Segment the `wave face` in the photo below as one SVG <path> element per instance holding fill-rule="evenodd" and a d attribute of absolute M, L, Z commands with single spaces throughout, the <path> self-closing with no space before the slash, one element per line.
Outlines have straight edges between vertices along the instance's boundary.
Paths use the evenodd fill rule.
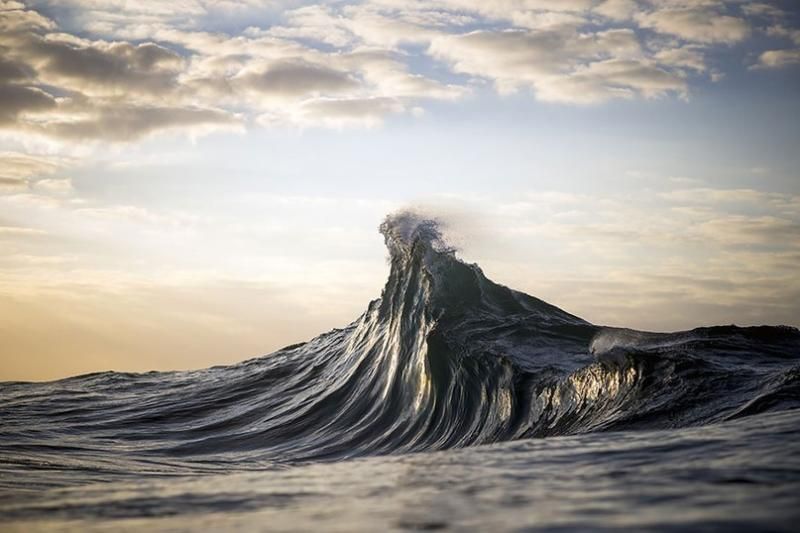
<path fill-rule="evenodd" d="M 437 223 L 406 212 L 387 218 L 381 227 L 390 255 L 390 275 L 381 296 L 352 324 L 274 353 L 230 366 L 183 372 L 98 373 L 46 383 L 0 383 L 0 466 L 6 473 L 18 468 L 81 471 L 112 477 L 130 472 L 204 471 L 269 467 L 370 455 L 389 455 L 463 447 L 509 440 L 627 429 L 657 430 L 700 425 L 800 407 L 800 331 L 789 327 L 711 327 L 664 335 L 596 326 L 538 299 L 489 281 L 477 265 L 464 263 L 444 241 Z M 8 475 L 3 483 L 16 483 Z"/>

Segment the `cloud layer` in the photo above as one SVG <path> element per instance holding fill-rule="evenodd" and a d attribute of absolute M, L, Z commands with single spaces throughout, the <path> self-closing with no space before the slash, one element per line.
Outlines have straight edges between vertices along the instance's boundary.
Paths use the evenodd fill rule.
<path fill-rule="evenodd" d="M 165 130 L 209 131 L 263 125 L 372 126 L 392 114 L 417 113 L 433 100 L 457 100 L 487 85 L 502 94 L 523 90 L 539 101 L 573 105 L 597 104 L 615 99 L 689 97 L 693 85 L 722 77 L 713 55 L 749 40 L 760 46 L 750 66 L 769 69 L 789 67 L 800 62 L 800 32 L 786 24 L 787 16 L 774 5 L 726 0 L 573 0 L 555 3 L 533 0 L 460 0 L 340 2 L 334 3 L 187 0 L 179 3 L 76 0 L 38 1 L 29 6 L 10 0 L 0 3 L 0 128 L 21 135 L 36 135 L 70 141 L 131 141 Z"/>

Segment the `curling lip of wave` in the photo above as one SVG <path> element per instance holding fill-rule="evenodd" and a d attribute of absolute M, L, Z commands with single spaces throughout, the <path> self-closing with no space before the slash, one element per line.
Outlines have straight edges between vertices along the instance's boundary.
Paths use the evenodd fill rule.
<path fill-rule="evenodd" d="M 462 262 L 443 238 L 440 224 L 406 211 L 386 218 L 381 227 L 390 255 L 390 274 L 382 293 L 353 324 L 241 364 L 196 371 L 138 374 L 100 373 L 47 383 L 0 383 L 0 404 L 5 416 L 0 440 L 0 463 L 26 460 L 88 465 L 96 469 L 153 468 L 196 469 L 238 468 L 454 448 L 515 439 L 619 429 L 672 428 L 709 423 L 770 411 L 797 408 L 800 403 L 800 331 L 785 327 L 736 328 L 732 325 L 664 335 L 598 327 L 543 301 L 487 280 L 478 266 Z M 41 443 L 59 442 L 58 449 Z"/>

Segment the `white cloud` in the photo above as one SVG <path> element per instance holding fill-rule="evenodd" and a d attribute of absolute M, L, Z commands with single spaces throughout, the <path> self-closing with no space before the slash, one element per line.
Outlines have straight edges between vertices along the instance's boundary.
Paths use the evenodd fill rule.
<path fill-rule="evenodd" d="M 73 188 L 72 181 L 68 178 L 48 178 L 44 179 L 41 179 L 35 182 L 34 186 L 35 190 L 46 194 L 63 195 L 67 195 L 73 193 Z"/>
<path fill-rule="evenodd" d="M 321 122 L 332 127 L 343 127 L 353 125 L 362 125 L 368 127 L 378 125 L 384 116 L 393 113 L 402 113 L 407 109 L 400 100 L 389 98 L 374 97 L 359 99 L 335 99 L 327 100 L 323 99 L 311 101 L 300 108 L 300 116 L 298 122 L 306 122 L 313 124 Z"/>
<path fill-rule="evenodd" d="M 800 48 L 796 49 L 771 50 L 763 52 L 759 57 L 757 66 L 768 68 L 780 68 L 792 65 L 800 64 Z"/>
<path fill-rule="evenodd" d="M 686 45 L 673 48 L 666 48 L 658 50 L 654 55 L 654 59 L 661 65 L 689 69 L 698 72 L 702 72 L 707 69 L 703 49 L 696 45 Z"/>
<path fill-rule="evenodd" d="M 718 10 L 707 7 L 674 7 L 636 14 L 636 19 L 641 27 L 652 29 L 660 33 L 675 36 L 688 41 L 704 43 L 720 43 L 731 44 L 742 40 L 750 34 L 750 27 L 746 20 L 741 18 L 722 14 Z"/>
<path fill-rule="evenodd" d="M 609 18 L 616 20 L 626 20 L 631 18 L 634 13 L 638 11 L 638 4 L 633 0 L 604 0 L 594 8 L 594 12 Z"/>
<path fill-rule="evenodd" d="M 50 175 L 54 173 L 65 164 L 68 163 L 66 159 L 54 156 L 5 151 L 7 152 L 0 152 L 0 179 L 17 180 L 26 180 L 37 177 L 41 177 Z"/>
<path fill-rule="evenodd" d="M 48 188 L 52 192 L 56 191 L 67 192 L 67 188 L 71 189 L 71 181 L 52 177 L 66 166 L 75 162 L 68 158 L 49 155 L 35 154 L 7 151 L 0 153 L 0 193 L 14 194 L 28 194 L 32 189 L 41 187 L 41 192 Z"/>

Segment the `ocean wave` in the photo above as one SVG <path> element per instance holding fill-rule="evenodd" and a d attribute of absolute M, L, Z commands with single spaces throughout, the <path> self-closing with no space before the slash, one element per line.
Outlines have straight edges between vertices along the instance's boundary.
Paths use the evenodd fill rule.
<path fill-rule="evenodd" d="M 623 429 L 661 429 L 698 425 L 777 410 L 794 409 L 800 405 L 800 333 L 796 328 L 727 326 L 664 334 L 596 326 L 541 300 L 490 281 L 477 265 L 464 263 L 443 236 L 440 222 L 407 211 L 388 217 L 381 226 L 389 252 L 390 274 L 382 293 L 354 323 L 268 355 L 234 365 L 187 372 L 98 373 L 46 383 L 1 383 L 0 396 L 3 424 L 0 434 L 0 464 L 46 465 L 47 469 L 80 467 L 110 475 L 132 469 L 160 472 L 238 468 L 279 468 L 283 465 L 464 447 L 510 440 Z"/>

